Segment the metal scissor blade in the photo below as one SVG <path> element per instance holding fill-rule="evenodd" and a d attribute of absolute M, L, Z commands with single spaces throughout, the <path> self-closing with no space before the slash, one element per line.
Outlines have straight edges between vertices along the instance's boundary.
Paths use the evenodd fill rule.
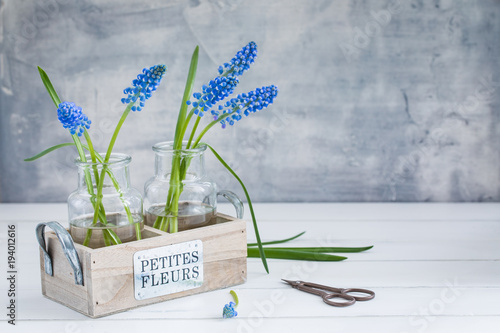
<path fill-rule="evenodd" d="M 295 288 L 302 282 L 300 281 L 293 281 L 284 279 L 280 279 L 283 281 L 287 283 L 293 287 L 294 288 Z"/>

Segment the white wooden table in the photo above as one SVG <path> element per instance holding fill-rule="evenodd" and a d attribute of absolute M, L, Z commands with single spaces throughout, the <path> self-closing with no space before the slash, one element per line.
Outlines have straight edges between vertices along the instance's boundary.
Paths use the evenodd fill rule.
<path fill-rule="evenodd" d="M 67 333 L 100 332 L 318 332 L 500 332 L 500 204 L 255 204 L 263 241 L 284 238 L 307 230 L 305 235 L 289 244 L 297 246 L 357 246 L 374 245 L 373 249 L 363 253 L 349 254 L 347 261 L 326 263 L 269 259 L 270 274 L 266 274 L 259 259 L 248 259 L 248 282 L 233 288 L 239 296 L 238 317 L 233 319 L 221 319 L 222 306 L 231 300 L 229 288 L 161 303 L 98 319 L 91 319 L 41 296 L 38 248 L 34 233 L 36 223 L 55 220 L 67 225 L 66 206 L 62 204 L 0 204 L 1 278 L 0 304 L 3 310 L 0 332 L 63 332 Z M 376 299 L 344 308 L 329 307 L 319 297 L 294 290 L 281 282 L 282 278 L 304 280 L 341 287 L 360 287 L 376 291 Z M 7 323 L 8 288 L 7 283 L 7 227 L 15 223 L 17 231 L 17 246 L 16 327 Z M 232 214 L 230 207 L 221 204 L 220 211 Z M 253 241 L 252 226 L 248 223 L 249 241 Z"/>

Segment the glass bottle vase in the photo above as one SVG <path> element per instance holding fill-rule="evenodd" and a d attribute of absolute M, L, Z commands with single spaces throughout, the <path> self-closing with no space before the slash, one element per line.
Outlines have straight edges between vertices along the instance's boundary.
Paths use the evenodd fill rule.
<path fill-rule="evenodd" d="M 182 231 L 201 227 L 215 223 L 216 219 L 217 198 L 220 194 L 234 205 L 238 219 L 243 217 L 243 204 L 236 194 L 226 190 L 218 191 L 215 183 L 210 179 L 205 170 L 205 161 L 204 156 L 207 146 L 202 144 L 195 148 L 185 149 L 187 142 L 183 142 L 183 149 L 174 149 L 173 142 L 162 142 L 152 146 L 155 153 L 155 175 L 146 182 L 144 192 L 144 212 L 146 225 L 168 232 Z"/>
<path fill-rule="evenodd" d="M 78 168 L 78 188 L 68 197 L 68 209 L 70 229 L 70 234 L 75 242 L 93 248 L 97 248 L 141 239 L 141 233 L 144 228 L 142 209 L 143 202 L 141 194 L 130 186 L 129 172 L 130 156 L 123 154 L 113 153 L 107 163 L 98 162 L 92 163 L 90 154 L 86 156 L 87 162 L 83 162 L 78 158 L 74 161 Z"/>

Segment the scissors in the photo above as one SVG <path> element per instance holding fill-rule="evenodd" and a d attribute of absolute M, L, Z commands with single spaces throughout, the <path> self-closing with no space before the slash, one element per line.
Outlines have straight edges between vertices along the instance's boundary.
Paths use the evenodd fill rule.
<path fill-rule="evenodd" d="M 296 289 L 313 294 L 320 296 L 326 304 L 333 306 L 340 307 L 344 307 L 352 305 L 358 301 L 367 301 L 372 299 L 375 297 L 375 293 L 371 290 L 356 288 L 338 288 L 326 286 L 309 282 L 299 281 L 293 281 L 281 279 Z M 339 298 L 346 301 L 336 302 L 330 300 L 334 298 Z M 352 295 L 349 293 L 366 294 L 366 296 Z"/>

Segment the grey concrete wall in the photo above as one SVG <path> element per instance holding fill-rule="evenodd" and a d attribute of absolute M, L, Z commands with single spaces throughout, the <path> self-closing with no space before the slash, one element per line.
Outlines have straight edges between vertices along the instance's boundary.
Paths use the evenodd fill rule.
<path fill-rule="evenodd" d="M 142 112 L 131 114 L 122 131 L 115 150 L 133 155 L 131 173 L 133 186 L 140 189 L 153 172 L 152 144 L 172 138 L 191 53 L 196 45 L 201 45 L 197 87 L 211 79 L 219 65 L 228 60 L 246 43 L 253 40 L 259 45 L 259 55 L 252 69 L 243 76 L 239 92 L 270 84 L 279 85 L 280 92 L 274 106 L 225 130 L 214 128 L 206 138 L 235 168 L 246 183 L 254 201 L 499 201 L 500 117 L 500 1 L 404 0 L 353 1 L 265 0 L 120 1 L 116 0 L 2 0 L 1 4 L 0 63 L 0 202 L 41 202 L 64 201 L 76 185 L 75 150 L 65 148 L 35 162 L 27 163 L 22 160 L 50 146 L 72 140 L 58 122 L 55 110 L 38 76 L 37 64 L 48 72 L 62 98 L 80 105 L 93 122 L 90 132 L 97 147 L 104 150 L 123 108 L 120 102 L 122 91 L 143 67 L 165 62 L 169 70 L 159 89 Z M 211 156 L 206 165 L 221 186 L 241 192 L 236 184 Z"/>

